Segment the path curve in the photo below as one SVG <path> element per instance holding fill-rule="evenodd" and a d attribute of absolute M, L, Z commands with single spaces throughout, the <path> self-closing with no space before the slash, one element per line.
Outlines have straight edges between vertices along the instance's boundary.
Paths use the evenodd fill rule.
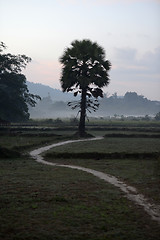
<path fill-rule="evenodd" d="M 69 165 L 67 165 L 55 163 L 45 161 L 41 155 L 40 154 L 50 149 L 55 147 L 60 146 L 71 143 L 85 141 L 91 141 L 100 140 L 104 138 L 102 137 L 95 137 L 97 138 L 93 138 L 74 140 L 70 140 L 52 144 L 47 146 L 36 149 L 30 152 L 30 155 L 38 162 L 46 165 L 62 167 L 76 169 L 89 173 L 119 188 L 124 192 L 126 197 L 130 200 L 143 207 L 146 212 L 150 215 L 152 219 L 156 221 L 160 224 L 160 207 L 159 205 L 151 204 L 149 202 L 144 196 L 144 195 L 138 193 L 136 188 L 128 185 L 125 183 L 119 180 L 114 176 L 98 171 L 92 169 L 79 166 Z"/>

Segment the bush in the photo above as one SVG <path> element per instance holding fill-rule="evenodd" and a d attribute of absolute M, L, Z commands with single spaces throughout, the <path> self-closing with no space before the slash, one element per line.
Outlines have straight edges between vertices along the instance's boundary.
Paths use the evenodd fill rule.
<path fill-rule="evenodd" d="M 61 124 L 59 125 L 63 124 L 63 122 L 60 118 L 58 118 L 54 120 L 54 122 L 57 126 L 58 125 Z"/>
<path fill-rule="evenodd" d="M 77 118 L 71 118 L 70 121 L 71 125 L 78 126 L 79 121 L 78 120 Z"/>

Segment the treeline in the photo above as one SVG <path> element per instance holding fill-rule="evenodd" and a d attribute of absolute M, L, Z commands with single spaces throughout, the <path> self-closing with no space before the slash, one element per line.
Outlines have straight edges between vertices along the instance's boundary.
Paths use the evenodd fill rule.
<path fill-rule="evenodd" d="M 105 111 L 105 114 L 112 115 L 116 115 L 114 114 L 121 115 L 131 115 L 135 116 L 142 115 L 154 115 L 158 112 L 160 111 L 160 102 L 148 100 L 148 99 L 141 95 L 139 95 L 135 92 L 128 92 L 122 97 L 118 97 L 116 93 L 112 95 L 112 96 L 108 98 L 106 97 L 101 100 L 100 101 L 100 106 L 98 112 L 103 114 Z"/>
<path fill-rule="evenodd" d="M 98 110 L 91 114 L 87 114 L 90 116 L 98 116 L 100 117 L 129 115 L 130 116 L 135 116 L 156 115 L 159 111 L 160 113 L 160 102 L 158 101 L 153 101 L 149 100 L 143 96 L 139 95 L 135 92 L 127 92 L 124 96 L 120 97 L 118 97 L 116 93 L 109 97 L 105 96 L 105 97 L 99 100 L 100 105 Z M 71 108 L 67 106 L 67 102 L 61 101 L 53 102 L 49 94 L 48 97 L 43 98 L 41 101 L 39 101 L 35 108 L 30 108 L 31 119 L 32 118 L 49 118 L 66 117 L 75 116 L 77 115 L 77 111 L 76 110 L 72 110 Z"/>

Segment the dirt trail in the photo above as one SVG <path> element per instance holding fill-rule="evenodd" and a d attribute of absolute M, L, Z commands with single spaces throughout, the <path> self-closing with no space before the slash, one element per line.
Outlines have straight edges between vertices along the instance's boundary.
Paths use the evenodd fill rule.
<path fill-rule="evenodd" d="M 143 207 L 146 212 L 150 215 L 152 219 L 156 221 L 160 224 L 160 206 L 151 204 L 149 202 L 143 195 L 138 193 L 136 188 L 128 185 L 125 183 L 119 180 L 114 176 L 98 171 L 91 169 L 79 166 L 69 165 L 59 164 L 45 161 L 41 155 L 40 154 L 50 149 L 55 147 L 60 146 L 71 143 L 85 141 L 91 141 L 100 140 L 104 138 L 102 137 L 95 137 L 97 138 L 92 138 L 80 140 L 71 140 L 57 143 L 36 149 L 30 152 L 30 155 L 38 162 L 46 165 L 62 167 L 76 169 L 87 172 L 94 175 L 95 176 L 119 188 L 124 192 L 126 197 L 130 200 Z"/>

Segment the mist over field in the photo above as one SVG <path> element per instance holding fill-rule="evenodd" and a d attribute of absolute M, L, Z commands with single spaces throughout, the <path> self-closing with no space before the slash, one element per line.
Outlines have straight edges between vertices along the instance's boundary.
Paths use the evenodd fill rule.
<path fill-rule="evenodd" d="M 104 94 L 104 98 L 99 98 L 99 104 L 100 102 L 99 108 L 96 112 L 88 113 L 88 117 L 105 117 L 114 116 L 118 117 L 127 116 L 147 116 L 145 115 L 155 116 L 160 110 L 160 101 L 152 101 L 148 99 L 141 95 L 139 95 L 135 92 L 128 92 L 123 96 L 119 96 L 115 93 L 108 96 Z M 74 97 L 72 93 L 64 93 L 60 90 L 51 88 L 51 87 L 40 84 L 30 83 L 32 82 L 27 82 L 28 88 L 31 93 L 40 95 L 41 99 L 34 108 L 30 107 L 29 110 L 31 118 L 56 118 L 73 117 L 77 117 L 78 109 L 73 110 L 67 105 L 68 101 L 74 101 L 79 100 L 79 97 Z"/>

